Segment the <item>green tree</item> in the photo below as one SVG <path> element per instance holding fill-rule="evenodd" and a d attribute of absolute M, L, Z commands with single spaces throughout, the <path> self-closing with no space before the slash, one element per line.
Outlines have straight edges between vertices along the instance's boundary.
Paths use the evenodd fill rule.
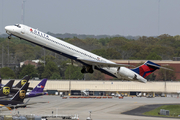
<path fill-rule="evenodd" d="M 109 48 L 107 49 L 99 49 L 91 51 L 93 52 L 93 53 L 108 59 L 121 59 L 121 54 L 117 51 L 115 50 L 117 49 Z"/>
<path fill-rule="evenodd" d="M 169 66 L 165 66 L 165 67 L 171 69 L 171 70 L 162 69 L 158 70 L 158 80 L 168 81 L 175 80 L 176 80 L 176 78 L 175 73 L 173 68 Z M 163 66 L 163 67 L 164 67 L 164 66 Z"/>
<path fill-rule="evenodd" d="M 74 80 L 81 79 L 79 80 L 83 79 L 83 74 L 81 73 L 81 69 L 82 68 L 78 67 L 72 65 L 69 65 L 66 70 L 65 73 L 65 79 L 72 79 Z"/>
<path fill-rule="evenodd" d="M 88 73 L 84 75 L 84 79 L 87 80 L 104 80 L 105 78 L 105 74 L 104 74 L 97 70 L 96 71 L 95 69 L 93 74 L 90 74 Z"/>
<path fill-rule="evenodd" d="M 59 64 L 59 69 L 60 75 L 64 80 L 65 78 L 65 72 L 67 68 L 69 65 L 67 65 L 67 63 L 71 63 L 70 60 L 71 59 L 67 59 L 69 60 L 63 61 Z"/>
<path fill-rule="evenodd" d="M 49 61 L 46 65 L 44 69 L 44 72 L 43 72 L 41 77 L 44 78 L 50 78 L 53 74 L 54 73 L 60 74 L 59 73 L 57 65 L 52 61 Z"/>
<path fill-rule="evenodd" d="M 110 44 L 107 44 L 108 47 L 112 47 L 112 48 L 116 47 L 120 47 L 127 44 L 129 41 L 129 40 L 123 37 L 113 37 L 113 39 L 112 37 L 109 43 Z"/>
<path fill-rule="evenodd" d="M 49 78 L 52 79 L 61 79 L 61 76 L 57 73 L 53 73 L 51 77 Z"/>
<path fill-rule="evenodd" d="M 23 44 L 19 44 L 14 47 L 16 47 L 15 51 L 15 55 L 19 61 L 22 61 L 35 58 L 34 49 L 34 47 L 29 45 Z"/>
<path fill-rule="evenodd" d="M 146 77 L 147 80 L 154 81 L 156 80 L 156 75 L 153 73 Z"/>
<path fill-rule="evenodd" d="M 42 64 L 37 68 L 38 74 L 38 76 L 41 80 L 42 78 L 42 74 L 44 71 L 44 64 Z"/>
<path fill-rule="evenodd" d="M 45 63 L 46 65 L 50 62 L 55 60 L 55 57 L 51 55 L 46 55 L 45 58 Z M 43 57 L 42 55 L 41 60 L 44 61 L 44 56 Z"/>
<path fill-rule="evenodd" d="M 148 60 L 162 60 L 162 58 L 154 52 L 152 53 L 151 53 L 145 58 Z"/>
<path fill-rule="evenodd" d="M 0 69 L 1 77 L 3 79 L 12 79 L 16 78 L 15 74 L 12 69 L 8 68 L 9 67 L 5 67 Z"/>
<path fill-rule="evenodd" d="M 99 39 L 99 43 L 101 43 L 101 45 L 106 46 L 107 44 L 107 42 L 108 44 L 111 39 L 107 37 L 105 38 L 101 38 Z"/>
<path fill-rule="evenodd" d="M 23 65 L 21 70 L 20 71 L 19 78 L 21 78 L 25 76 L 26 75 L 28 75 L 32 77 L 30 78 L 37 77 L 38 77 L 38 73 L 34 65 L 33 65 L 27 64 L 29 65 Z"/>

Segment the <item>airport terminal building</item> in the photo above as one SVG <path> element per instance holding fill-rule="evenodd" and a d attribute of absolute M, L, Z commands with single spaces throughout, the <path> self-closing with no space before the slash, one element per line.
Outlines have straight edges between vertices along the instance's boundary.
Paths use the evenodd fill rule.
<path fill-rule="evenodd" d="M 128 81 L 107 81 L 93 80 L 89 81 L 75 80 L 48 80 L 45 87 L 45 91 L 48 91 L 48 93 L 53 95 L 55 94 L 59 95 L 60 92 L 63 92 L 64 95 L 77 95 L 79 96 L 84 95 L 83 92 L 84 91 L 88 90 L 90 96 L 110 96 L 117 93 L 122 94 L 126 96 L 134 96 L 138 94 L 136 93 L 141 93 L 146 95 L 150 94 L 156 96 L 154 95 L 160 96 L 165 93 L 177 96 L 178 97 L 179 97 L 180 89 L 180 82 L 171 82 L 173 81 L 165 82 L 149 82 L 145 83 Z M 30 87 L 35 87 L 40 81 L 41 80 L 30 80 Z M 5 82 L 6 84 L 8 80 L 3 80 L 3 85 Z M 16 80 L 14 84 L 15 84 L 20 80 Z"/>
<path fill-rule="evenodd" d="M 107 80 L 56 80 L 48 80 L 45 87 L 45 91 L 46 91 L 50 94 L 57 94 L 62 93 L 65 95 L 84 95 L 85 91 L 88 91 L 90 96 L 107 96 L 118 93 L 118 94 L 122 94 L 128 96 L 138 95 L 136 93 L 140 93 L 148 95 L 149 94 L 153 94 L 153 96 L 157 95 L 161 95 L 165 93 L 170 94 L 170 93 L 175 95 L 179 97 L 180 89 L 180 82 L 176 81 L 163 81 L 155 82 L 149 81 L 146 83 L 137 82 L 129 81 L 116 80 L 112 81 L 108 81 L 108 80 L 113 78 L 105 74 Z M 166 60 L 168 61 L 162 60 L 152 60 L 152 62 L 154 62 L 162 66 L 170 66 L 174 68 L 175 75 L 177 80 L 180 80 L 180 61 L 176 61 Z M 128 64 L 136 66 L 142 63 L 146 62 L 146 60 L 110 60 L 112 61 L 121 64 Z M 35 87 L 40 81 L 41 80 L 30 80 L 30 87 Z M 7 81 L 3 79 L 2 83 L 7 83 Z M 19 81 L 17 80 L 16 79 L 15 84 Z"/>

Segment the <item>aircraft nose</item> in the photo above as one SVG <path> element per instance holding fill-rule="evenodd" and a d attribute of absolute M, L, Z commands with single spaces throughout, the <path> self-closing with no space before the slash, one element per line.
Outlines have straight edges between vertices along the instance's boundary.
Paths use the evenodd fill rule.
<path fill-rule="evenodd" d="M 10 35 L 13 31 L 13 27 L 11 26 L 7 26 L 5 27 L 6 33 Z"/>
<path fill-rule="evenodd" d="M 11 26 L 6 26 L 5 29 L 7 31 L 12 31 L 13 30 Z"/>

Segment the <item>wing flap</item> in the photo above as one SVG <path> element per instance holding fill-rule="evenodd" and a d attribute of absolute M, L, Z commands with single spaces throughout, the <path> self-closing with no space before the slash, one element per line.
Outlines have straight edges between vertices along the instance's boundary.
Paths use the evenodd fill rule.
<path fill-rule="evenodd" d="M 122 64 L 110 63 L 99 61 L 92 60 L 79 58 L 77 59 L 85 63 L 90 65 L 94 65 L 100 67 L 120 67 L 124 66 L 129 67 L 133 65 Z"/>

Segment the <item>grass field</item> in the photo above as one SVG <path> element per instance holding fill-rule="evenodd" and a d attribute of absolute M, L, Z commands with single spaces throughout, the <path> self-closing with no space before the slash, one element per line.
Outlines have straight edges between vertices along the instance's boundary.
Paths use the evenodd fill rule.
<path fill-rule="evenodd" d="M 162 106 L 157 108 L 151 111 L 143 113 L 145 114 L 143 115 L 154 116 L 158 116 L 173 117 L 178 117 L 179 114 L 180 116 L 180 105 L 164 105 Z M 170 115 L 169 116 L 161 115 L 157 114 L 160 113 L 160 109 L 170 110 L 169 111 Z"/>

